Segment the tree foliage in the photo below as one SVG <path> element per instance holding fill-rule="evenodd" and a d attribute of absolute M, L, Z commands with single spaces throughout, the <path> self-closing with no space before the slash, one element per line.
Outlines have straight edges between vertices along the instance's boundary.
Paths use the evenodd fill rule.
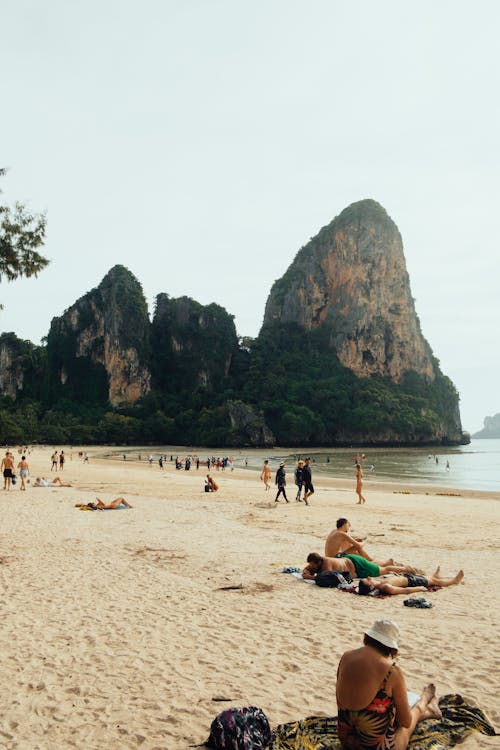
<path fill-rule="evenodd" d="M 35 276 L 48 265 L 49 261 L 39 253 L 37 249 L 44 245 L 46 222 L 45 214 L 34 214 L 28 211 L 22 203 L 16 202 L 13 208 L 0 204 L 0 282 L 4 279 L 11 281 L 23 276 L 28 277 Z M 0 177 L 5 175 L 5 169 L 0 169 Z"/>

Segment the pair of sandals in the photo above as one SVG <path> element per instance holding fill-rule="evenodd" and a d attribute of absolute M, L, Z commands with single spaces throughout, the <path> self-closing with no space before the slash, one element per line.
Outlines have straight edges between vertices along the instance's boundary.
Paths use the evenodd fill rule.
<path fill-rule="evenodd" d="M 416 608 L 427 609 L 432 608 L 432 603 L 423 597 L 417 598 L 412 598 L 404 600 L 404 605 L 408 607 L 412 607 Z"/>

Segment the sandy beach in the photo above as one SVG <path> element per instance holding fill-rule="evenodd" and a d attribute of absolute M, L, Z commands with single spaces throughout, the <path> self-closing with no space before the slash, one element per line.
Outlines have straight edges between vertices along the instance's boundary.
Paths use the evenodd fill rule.
<path fill-rule="evenodd" d="M 394 619 L 400 624 L 400 660 L 410 689 L 417 690 L 433 679 L 440 694 L 458 692 L 482 707 L 499 730 L 500 724 L 498 702 L 500 586 L 497 581 L 499 494 L 426 488 L 365 482 L 366 506 L 355 505 L 354 482 L 314 477 L 316 490 L 309 508 L 293 501 L 293 466 L 287 466 L 290 504 L 274 503 L 274 490 L 266 493 L 258 472 L 241 469 L 213 473 L 221 488 L 217 494 L 203 492 L 204 469 L 178 472 L 168 460 L 162 472 L 156 463 L 97 459 L 102 449 L 90 448 L 88 465 L 68 448 L 64 476 L 72 488 L 15 488 L 1 494 L 1 535 L 0 558 L 2 625 L 0 633 L 0 748 L 28 750 L 142 748 L 146 750 L 183 750 L 205 741 L 214 715 L 229 705 L 259 705 L 274 724 L 314 715 L 335 715 L 335 674 L 341 652 L 360 643 L 363 631 L 381 616 Z M 281 572 L 283 565 L 303 565 L 309 551 L 323 552 L 325 538 L 340 515 L 350 518 L 354 535 L 368 535 L 367 548 L 378 558 L 394 557 L 431 573 L 439 563 L 444 576 L 465 569 L 463 584 L 427 595 L 434 605 L 429 611 L 403 607 L 404 596 L 373 600 L 307 584 Z M 73 506 L 100 497 L 107 502 L 122 494 L 134 507 L 130 510 L 84 513 Z M 36 448 L 29 457 L 32 479 L 40 474 L 50 479 L 50 449 Z M 465 748 L 497 748 L 499 739 L 473 735 L 466 740 Z"/>

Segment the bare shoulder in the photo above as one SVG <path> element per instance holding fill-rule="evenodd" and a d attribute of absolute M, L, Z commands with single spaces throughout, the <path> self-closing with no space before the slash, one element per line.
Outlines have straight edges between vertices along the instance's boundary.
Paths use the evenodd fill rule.
<path fill-rule="evenodd" d="M 395 664 L 394 665 L 391 672 L 390 679 L 393 686 L 399 686 L 404 685 L 405 681 L 403 673 L 399 665 Z"/>

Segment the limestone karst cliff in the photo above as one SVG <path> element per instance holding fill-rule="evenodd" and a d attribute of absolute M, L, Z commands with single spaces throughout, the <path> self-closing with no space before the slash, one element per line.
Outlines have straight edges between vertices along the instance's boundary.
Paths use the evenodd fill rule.
<path fill-rule="evenodd" d="M 202 391 L 213 393 L 222 389 L 230 368 L 232 357 L 237 349 L 238 343 L 233 317 L 227 313 L 225 309 L 214 303 L 204 306 L 189 297 L 173 299 L 166 294 L 159 294 L 156 300 L 156 307 L 152 323 L 152 336 L 154 344 L 153 372 L 153 384 L 164 392 L 186 392 L 190 400 L 195 392 Z"/>
<path fill-rule="evenodd" d="M 306 332 L 321 327 L 328 329 L 330 346 L 336 351 L 341 363 L 360 377 L 378 374 L 399 382 L 406 371 L 414 371 L 432 380 L 435 374 L 430 347 L 422 335 L 411 292 L 400 233 L 382 206 L 372 200 L 363 200 L 348 207 L 301 249 L 283 277 L 273 284 L 265 309 L 264 325 L 274 321 L 298 323 Z"/>
<path fill-rule="evenodd" d="M 111 269 L 98 286 L 82 297 L 60 317 L 53 319 L 47 341 L 49 372 L 56 384 L 55 393 L 97 401 L 107 400 L 113 406 L 136 401 L 150 390 L 150 372 L 149 368 L 150 342 L 149 321 L 146 302 L 140 284 L 130 271 L 119 264 Z"/>
<path fill-rule="evenodd" d="M 140 282 L 123 266 L 114 266 L 98 285 L 52 322 L 45 346 L 36 347 L 7 333 L 0 338 L 0 393 L 10 413 L 0 413 L 0 438 L 47 442 L 155 443 L 217 446 L 272 445 L 304 446 L 365 444 L 388 445 L 454 444 L 466 441 L 461 429 L 458 394 L 452 382 L 444 375 L 421 331 L 413 302 L 400 233 L 383 208 L 373 200 L 365 200 L 351 205 L 300 250 L 283 277 L 274 283 L 267 302 L 263 324 L 257 339 L 238 339 L 232 315 L 215 302 L 205 306 L 186 296 L 175 299 L 159 293 L 151 323 Z"/>
<path fill-rule="evenodd" d="M 0 395 L 9 397 L 13 400 L 17 398 L 18 394 L 24 390 L 31 363 L 31 355 L 35 348 L 30 342 L 20 340 L 14 333 L 3 333 L 0 337 Z"/>

